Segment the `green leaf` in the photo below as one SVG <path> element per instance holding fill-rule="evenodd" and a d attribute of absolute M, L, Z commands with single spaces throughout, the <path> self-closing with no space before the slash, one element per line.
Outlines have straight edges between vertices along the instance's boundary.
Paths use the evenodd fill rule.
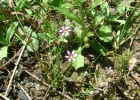
<path fill-rule="evenodd" d="M 3 46 L 8 46 L 8 41 L 4 38 L 2 28 L 0 28 L 0 35 L 1 33 L 0 38 L 0 44 L 5 45 Z"/>
<path fill-rule="evenodd" d="M 83 57 L 80 53 L 76 58 L 76 59 L 72 61 L 72 65 L 75 69 L 76 70 L 79 68 L 84 67 L 84 55 Z"/>
<path fill-rule="evenodd" d="M 103 25 L 102 25 L 99 30 L 98 37 L 99 35 L 100 40 L 104 41 L 105 42 L 109 42 L 113 39 L 112 30 L 111 26 Z"/>
<path fill-rule="evenodd" d="M 63 5 L 63 0 L 48 0 L 48 3 L 50 6 L 61 7 L 62 3 Z"/>
<path fill-rule="evenodd" d="M 18 0 L 16 3 L 16 7 L 17 5 L 16 10 L 18 11 L 25 6 L 25 0 Z"/>
<path fill-rule="evenodd" d="M 65 8 L 63 9 L 68 8 L 66 9 L 70 8 L 74 7 L 72 6 L 75 6 L 70 3 L 64 3 L 66 4 L 62 4 L 61 7 L 61 8 Z"/>
<path fill-rule="evenodd" d="M 94 25 L 98 25 L 105 17 L 103 14 L 97 13 L 96 14 L 94 17 Z"/>
<path fill-rule="evenodd" d="M 126 6 L 127 6 L 131 3 L 135 1 L 133 0 L 123 0 L 119 5 L 119 7 Z"/>
<path fill-rule="evenodd" d="M 32 15 L 33 14 L 32 10 L 28 9 L 25 8 L 25 12 L 26 11 L 28 15 Z"/>
<path fill-rule="evenodd" d="M 0 60 L 1 60 L 5 57 L 7 57 L 7 54 L 8 46 L 4 46 L 0 51 Z"/>
<path fill-rule="evenodd" d="M 57 7 L 52 6 L 53 9 L 56 10 L 62 14 L 66 16 L 70 19 L 75 21 L 81 25 L 82 24 L 80 18 L 79 18 L 74 14 L 71 12 L 70 12 L 66 9 L 64 9 Z"/>
<path fill-rule="evenodd" d="M 32 31 L 32 29 L 26 26 L 24 26 L 24 31 L 21 29 L 22 28 L 18 28 L 18 30 L 21 34 L 22 36 L 15 35 L 22 41 L 22 42 L 24 45 L 27 45 L 27 49 L 31 52 L 37 51 L 39 48 L 39 44 L 38 37 L 36 33 Z M 25 32 L 31 35 L 29 40 L 27 44 L 26 44 L 25 37 L 26 39 L 24 32 L 25 30 Z M 21 39 L 21 37 L 22 37 L 22 38 Z"/>
<path fill-rule="evenodd" d="M 35 32 L 32 32 L 31 41 L 27 46 L 27 49 L 31 52 L 37 51 L 39 48 L 39 43 L 38 38 Z"/>
<path fill-rule="evenodd" d="M 8 29 L 6 33 L 6 41 L 7 39 L 9 43 L 10 41 L 10 40 L 14 34 L 15 33 L 15 29 L 18 25 L 18 22 L 14 22 L 12 23 L 11 23 L 9 28 Z"/>
<path fill-rule="evenodd" d="M 42 33 L 38 33 L 38 36 L 46 41 L 48 41 L 49 38 L 46 34 Z"/>
<path fill-rule="evenodd" d="M 100 4 L 101 2 L 101 0 L 94 0 L 94 2 L 91 2 L 93 3 L 89 6 L 88 11 L 90 11 Z"/>
<path fill-rule="evenodd" d="M 75 28 L 76 33 L 79 39 L 80 38 L 81 40 L 82 34 L 82 29 L 81 31 L 82 26 L 78 24 L 77 24 Z"/>
<path fill-rule="evenodd" d="M 90 46 L 97 52 L 103 54 L 101 55 L 106 56 L 106 52 L 108 51 L 107 48 L 103 47 L 101 44 L 97 42 L 89 41 Z"/>
<path fill-rule="evenodd" d="M 124 13 L 126 9 L 126 7 L 124 6 L 119 7 L 118 5 L 117 10 L 119 13 L 120 14 Z"/>
<path fill-rule="evenodd" d="M 107 2 L 105 2 L 101 5 L 100 6 L 101 10 L 104 16 L 110 15 L 109 14 L 109 6 Z"/>
<path fill-rule="evenodd" d="M 5 38 L 1 38 L 0 36 L 0 43 L 3 45 L 8 46 L 9 43 L 8 42 Z"/>

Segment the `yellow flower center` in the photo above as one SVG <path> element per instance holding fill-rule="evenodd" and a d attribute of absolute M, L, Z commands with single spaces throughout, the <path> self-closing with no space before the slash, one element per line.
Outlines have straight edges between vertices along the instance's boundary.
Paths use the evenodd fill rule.
<path fill-rule="evenodd" d="M 72 59 L 73 59 L 73 55 L 70 55 L 69 58 Z"/>
<path fill-rule="evenodd" d="M 68 31 L 65 29 L 62 31 L 65 33 Z"/>

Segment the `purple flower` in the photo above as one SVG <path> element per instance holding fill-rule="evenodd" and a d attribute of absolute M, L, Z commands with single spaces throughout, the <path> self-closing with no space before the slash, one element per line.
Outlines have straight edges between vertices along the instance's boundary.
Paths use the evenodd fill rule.
<path fill-rule="evenodd" d="M 71 30 L 68 28 L 70 27 L 64 26 L 61 28 L 62 29 L 58 31 L 63 34 L 62 35 L 62 36 L 66 36 L 70 34 L 69 33 Z"/>
<path fill-rule="evenodd" d="M 107 68 L 109 67 L 105 67 L 105 68 L 107 72 L 107 74 L 109 74 L 113 72 L 113 71 L 112 67 Z"/>
<path fill-rule="evenodd" d="M 68 55 L 64 57 L 67 58 L 70 63 L 71 60 L 75 60 L 75 57 L 78 55 L 74 53 L 74 50 L 71 52 L 67 50 L 67 53 Z"/>
<path fill-rule="evenodd" d="M 38 25 L 42 25 L 41 24 L 43 21 L 43 19 L 41 18 L 39 19 L 38 20 Z"/>

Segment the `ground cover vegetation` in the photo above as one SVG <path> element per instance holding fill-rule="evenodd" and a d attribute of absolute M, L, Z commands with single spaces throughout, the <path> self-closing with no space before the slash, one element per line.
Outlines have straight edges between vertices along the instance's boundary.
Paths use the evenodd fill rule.
<path fill-rule="evenodd" d="M 140 65 L 139 61 L 140 57 L 140 30 L 139 32 L 140 24 L 140 0 L 1 0 L 0 3 L 0 71 L 0 98 L 6 100 L 140 100 Z"/>

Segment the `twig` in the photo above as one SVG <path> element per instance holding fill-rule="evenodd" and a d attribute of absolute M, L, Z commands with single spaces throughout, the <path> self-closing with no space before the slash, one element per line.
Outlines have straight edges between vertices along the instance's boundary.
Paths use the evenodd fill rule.
<path fill-rule="evenodd" d="M 26 74 L 27 73 L 34 78 L 46 86 L 50 87 L 49 83 L 48 85 L 45 81 L 43 81 L 34 75 L 29 72 L 30 71 L 25 70 Z"/>
<path fill-rule="evenodd" d="M 47 94 L 50 89 L 52 86 L 48 84 L 44 81 L 43 81 L 35 76 L 35 75 L 32 74 L 28 71 L 26 70 L 24 71 L 30 75 L 43 84 L 49 87 L 49 88 L 46 93 L 43 99 L 43 100 L 47 100 L 45 99 L 47 96 Z M 63 93 L 57 90 L 55 91 L 60 94 L 62 96 L 68 99 L 69 100 L 74 100 L 74 99 Z"/>
<path fill-rule="evenodd" d="M 49 87 L 44 96 L 42 100 L 46 100 L 46 99 L 49 94 L 48 93 L 51 87 L 52 86 L 48 84 L 37 77 L 29 72 L 30 71 L 25 70 L 25 72 L 40 82 L 46 86 L 48 86 Z"/>
<path fill-rule="evenodd" d="M 138 84 L 140 85 L 140 80 L 137 76 L 132 73 L 134 72 L 130 72 L 131 76 L 135 79 Z"/>
<path fill-rule="evenodd" d="M 33 100 L 31 98 L 21 85 L 17 82 L 18 85 L 26 95 L 27 96 L 29 100 Z"/>
<path fill-rule="evenodd" d="M 42 100 L 46 100 L 46 98 L 50 95 L 48 93 L 50 89 L 50 87 L 49 87 L 44 96 Z"/>
<path fill-rule="evenodd" d="M 23 46 L 23 47 L 19 56 L 18 60 L 14 69 L 11 77 L 7 88 L 5 94 L 5 96 L 7 96 L 9 92 L 10 87 L 12 83 L 13 78 L 17 68 L 20 61 L 22 55 L 26 46 Z"/>
<path fill-rule="evenodd" d="M 0 95 L 3 99 L 7 100 L 11 100 L 10 99 L 0 93 Z"/>
<path fill-rule="evenodd" d="M 62 96 L 68 99 L 69 100 L 74 100 L 74 99 L 65 94 L 61 93 L 63 92 L 57 91 L 56 92 L 58 93 Z"/>

